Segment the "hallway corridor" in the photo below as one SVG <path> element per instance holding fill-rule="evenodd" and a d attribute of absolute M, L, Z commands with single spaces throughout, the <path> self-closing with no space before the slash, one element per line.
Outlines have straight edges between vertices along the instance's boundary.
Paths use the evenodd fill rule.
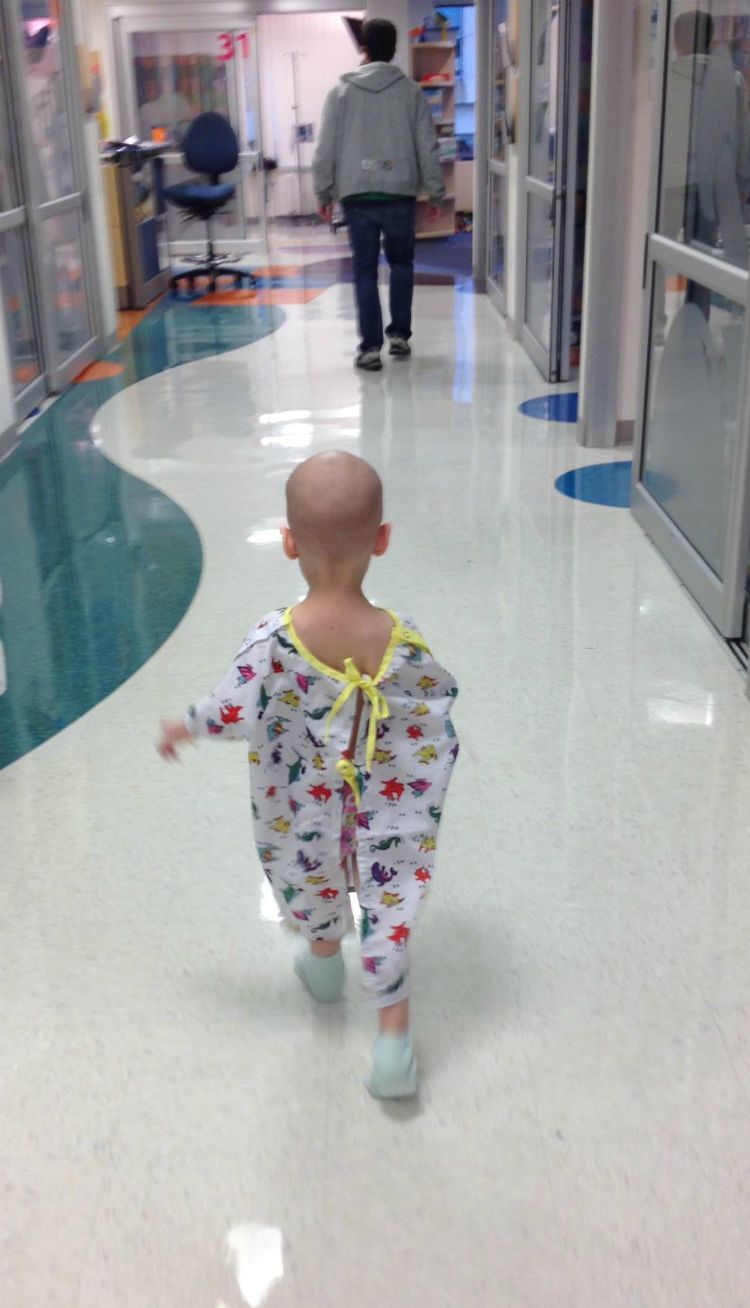
<path fill-rule="evenodd" d="M 280 269 L 258 302 L 165 304 L 119 354 L 124 382 L 83 381 L 47 413 L 84 404 L 83 428 L 42 416 L 0 471 L 5 557 L 17 560 L 3 581 L 0 628 L 8 672 L 3 739 L 14 742 L 0 775 L 4 875 L 0 881 L 0 1281 L 4 1308 L 606 1308 L 743 1308 L 750 1298 L 750 1058 L 749 732 L 742 677 L 627 510 L 576 501 L 554 488 L 560 474 L 598 458 L 576 444 L 574 426 L 520 415 L 519 404 L 548 390 L 489 304 L 465 283 L 418 286 L 413 362 L 355 375 L 351 285 L 317 285 L 305 252 L 277 251 Z M 347 941 L 347 1000 L 329 1011 L 315 1010 L 292 973 L 293 937 L 280 926 L 250 840 L 243 749 L 200 747 L 170 770 L 153 749 L 159 723 L 213 686 L 256 616 L 297 598 L 301 582 L 278 541 L 286 476 L 308 454 L 335 446 L 363 455 L 382 473 L 394 543 L 368 577 L 373 600 L 412 614 L 462 687 L 455 714 L 463 748 L 446 812 L 438 875 L 415 945 L 414 1026 L 423 1075 L 417 1104 L 383 1108 L 363 1091 L 372 1020 L 359 1001 L 355 940 Z M 21 712 L 39 728 L 29 737 L 18 726 Z"/>

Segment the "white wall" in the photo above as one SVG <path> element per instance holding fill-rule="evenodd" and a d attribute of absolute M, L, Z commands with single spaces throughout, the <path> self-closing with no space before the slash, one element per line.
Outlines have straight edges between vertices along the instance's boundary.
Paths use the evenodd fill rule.
<path fill-rule="evenodd" d="M 325 97 L 343 74 L 356 68 L 361 59 L 344 20 L 345 12 L 325 13 L 262 14 L 257 23 L 260 74 L 261 127 L 264 156 L 277 159 L 279 170 L 269 176 L 268 199 L 269 216 L 315 212 L 316 205 L 309 170 L 319 133 Z M 303 169 L 301 210 L 298 188 L 293 132 L 294 116 L 294 93 L 291 56 L 292 51 L 297 51 L 299 122 L 313 124 L 313 142 L 300 145 L 300 156 Z M 348 16 L 362 18 L 362 10 L 349 10 Z"/>
<path fill-rule="evenodd" d="M 637 0 L 632 57 L 631 92 L 632 147 L 630 152 L 628 193 L 629 201 L 623 252 L 626 266 L 622 307 L 622 345 L 621 349 L 617 417 L 619 423 L 632 423 L 636 417 L 643 299 L 642 282 L 643 255 L 647 224 L 652 150 L 653 80 L 650 69 L 651 49 L 651 20 L 652 0 Z"/>
<path fill-rule="evenodd" d="M 80 14 L 80 22 L 83 40 L 89 49 L 99 51 L 102 61 L 103 93 L 103 106 L 112 132 L 117 115 L 116 111 L 114 80 L 109 55 L 108 32 L 107 33 L 108 20 L 104 0 L 79 0 Z"/>
<path fill-rule="evenodd" d="M 114 342 L 118 322 L 109 223 L 104 196 L 102 170 L 99 158 L 100 145 L 98 122 L 91 117 L 84 121 L 84 144 L 89 193 L 89 218 L 93 245 L 96 307 L 96 316 L 104 350 Z"/>
<path fill-rule="evenodd" d="M 638 404 L 637 386 L 642 316 L 642 262 L 646 229 L 652 145 L 652 103 L 649 71 L 652 0 L 634 0 L 626 5 L 620 0 L 597 0 L 594 23 L 587 223 L 579 413 L 579 441 L 588 446 L 613 446 L 617 440 L 630 435 Z"/>
<path fill-rule="evenodd" d="M 299 122 L 313 124 L 315 140 L 318 136 L 325 97 L 343 74 L 354 69 L 361 61 L 344 20 L 345 14 L 337 13 L 264 14 L 259 17 L 257 25 L 260 68 L 261 112 L 263 148 L 265 154 L 276 159 L 281 167 L 294 165 L 293 127 L 294 117 L 292 107 L 294 100 L 291 52 L 298 51 Z M 315 143 L 301 145 L 302 163 L 310 164 Z M 351 10 L 349 16 L 362 18 L 362 11 Z"/>

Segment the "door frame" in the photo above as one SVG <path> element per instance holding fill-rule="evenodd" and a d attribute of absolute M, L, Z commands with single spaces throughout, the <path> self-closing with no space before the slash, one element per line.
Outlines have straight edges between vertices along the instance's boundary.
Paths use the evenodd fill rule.
<path fill-rule="evenodd" d="M 484 239 L 486 249 L 480 251 L 482 286 L 494 307 L 505 317 L 508 312 L 508 222 L 510 211 L 508 144 L 506 139 L 505 158 L 499 159 L 494 156 L 497 31 L 494 0 L 488 0 L 485 9 L 477 1 L 476 8 L 477 23 L 476 34 L 476 71 L 477 89 L 475 109 L 478 128 L 480 113 L 482 117 L 483 136 L 475 132 L 475 166 L 477 178 L 484 176 L 484 190 L 479 192 L 481 212 L 480 223 L 474 222 L 475 240 Z M 494 180 L 500 177 L 504 188 L 505 222 L 505 264 L 503 286 L 493 276 L 493 250 L 492 205 Z M 482 25 L 487 33 L 484 54 L 481 47 Z M 506 71 L 506 115 L 508 106 L 508 88 Z M 477 148 L 480 139 L 483 143 L 481 154 Z M 477 202 L 477 190 L 475 185 L 475 207 Z M 479 24 L 483 14 L 485 23 Z"/>
<path fill-rule="evenodd" d="M 117 122 L 119 135 L 134 128 L 137 108 L 136 88 L 130 49 L 130 39 L 136 32 L 250 32 L 252 39 L 252 59 L 255 67 L 256 109 L 260 142 L 262 133 L 257 27 L 255 6 L 245 0 L 223 0 L 213 9 L 204 5 L 197 11 L 189 4 L 168 0 L 157 4 L 127 3 L 113 5 L 108 10 L 108 38 L 117 91 Z M 267 225 L 262 148 L 255 150 L 243 149 L 243 135 L 238 132 L 240 147 L 236 198 L 239 224 L 243 233 L 241 238 L 221 238 L 221 245 L 231 251 L 265 250 L 267 243 Z M 249 236 L 245 203 L 245 183 L 248 178 L 254 179 L 259 219 L 259 236 Z M 244 87 L 231 60 L 232 67 L 228 83 L 238 121 L 245 101 Z M 195 249 L 195 238 L 191 240 L 171 240 L 168 247 L 177 254 Z M 182 153 L 169 151 L 163 157 L 166 165 L 182 162 Z"/>
<path fill-rule="evenodd" d="M 73 17 L 69 6 L 60 5 L 58 14 L 65 107 L 70 137 L 75 189 L 66 195 L 50 200 L 42 200 L 34 194 L 34 179 L 38 174 L 32 166 L 34 150 L 30 111 L 25 84 L 25 59 L 19 17 L 16 10 L 6 9 L 4 28 L 10 84 L 14 98 L 12 126 L 15 130 L 18 176 L 24 198 L 25 221 L 30 259 L 30 281 L 44 369 L 40 399 L 48 391 L 54 393 L 64 390 L 84 368 L 100 355 L 101 331 L 97 311 L 94 250 L 77 68 L 77 55 L 73 30 Z M 44 228 L 47 220 L 66 213 L 75 213 L 78 218 L 83 282 L 90 336 L 71 355 L 62 356 L 58 346 L 55 318 L 54 289 L 50 287 L 47 272 L 47 248 Z M 29 396 L 24 392 L 26 413 Z"/>
<path fill-rule="evenodd" d="M 507 314 L 508 228 L 507 218 L 509 213 L 509 187 L 507 162 L 490 158 L 487 162 L 487 180 L 486 195 L 487 217 L 487 256 L 486 289 L 488 298 L 503 316 Z M 505 271 L 504 284 L 502 288 L 493 275 L 492 251 L 493 247 L 492 208 L 493 183 L 495 178 L 500 178 L 504 186 L 506 220 L 505 225 Z"/>
<path fill-rule="evenodd" d="M 672 0 L 660 0 L 656 40 L 655 101 L 647 233 L 645 238 L 641 346 L 638 375 L 638 405 L 634 437 L 631 512 L 718 631 L 727 639 L 740 638 L 743 632 L 750 533 L 750 273 L 658 233 L 664 127 L 671 24 Z M 738 401 L 738 432 L 724 542 L 723 580 L 719 578 L 642 482 L 647 450 L 646 438 L 652 365 L 651 352 L 651 320 L 657 268 L 665 266 L 742 306 L 746 310 L 740 375 L 742 380 Z"/>
<path fill-rule="evenodd" d="M 47 369 L 40 313 L 41 302 L 33 252 L 24 175 L 21 158 L 20 133 L 17 112 L 16 80 L 9 50 L 9 36 L 6 27 L 11 15 L 0 12 L 0 37 L 8 54 L 5 63 L 0 94 L 3 98 L 3 106 L 12 153 L 12 166 L 15 185 L 15 202 L 12 208 L 0 211 L 0 235 L 10 231 L 18 232 L 24 251 L 23 270 L 28 282 L 29 308 L 33 327 L 34 343 L 39 357 L 39 375 L 13 395 L 15 419 L 20 423 L 43 401 L 47 393 Z"/>
<path fill-rule="evenodd" d="M 10 231 L 17 231 L 23 244 L 25 252 L 24 267 L 28 282 L 29 306 L 33 324 L 35 344 L 39 355 L 40 374 L 14 395 L 14 406 L 16 421 L 21 422 L 43 401 L 47 394 L 46 342 L 43 337 L 37 281 L 27 209 L 26 204 L 22 204 L 0 213 L 0 234 Z"/>
<path fill-rule="evenodd" d="M 518 323 L 521 342 L 545 379 L 550 383 L 567 382 L 571 375 L 572 306 L 578 123 L 579 59 L 581 9 L 579 0 L 558 0 L 559 27 L 557 61 L 556 114 L 557 125 L 552 182 L 543 181 L 530 173 L 533 11 L 532 0 L 528 0 L 523 9 L 521 40 L 522 74 L 519 146 L 518 215 Z M 527 279 L 529 254 L 528 227 L 531 196 L 549 203 L 553 221 L 552 286 L 549 346 L 540 342 L 527 323 L 528 298 Z"/>

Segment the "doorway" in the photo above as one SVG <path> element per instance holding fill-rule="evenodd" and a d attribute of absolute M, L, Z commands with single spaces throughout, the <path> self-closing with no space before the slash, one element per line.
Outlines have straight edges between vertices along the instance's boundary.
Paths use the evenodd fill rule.
<path fill-rule="evenodd" d="M 476 29 L 476 8 L 472 3 L 442 6 L 410 33 L 409 68 L 411 75 L 422 87 L 437 131 L 439 156 L 444 173 L 445 199 L 435 222 L 428 220 L 423 203 L 417 206 L 416 274 L 434 282 L 468 282 L 472 276 L 478 43 Z"/>
<path fill-rule="evenodd" d="M 68 8 L 50 0 L 10 0 L 0 15 L 0 42 L 7 56 L 0 63 L 0 286 L 9 342 L 17 419 L 25 418 L 47 393 L 62 390 L 98 354 L 99 334 L 92 293 L 92 264 L 75 49 Z"/>
<path fill-rule="evenodd" d="M 588 91 L 590 83 L 592 0 L 528 0 L 522 20 L 523 64 L 527 70 L 526 102 L 522 116 L 520 201 L 521 291 L 521 337 L 525 347 L 547 382 L 568 382 L 579 361 L 588 151 Z"/>
<path fill-rule="evenodd" d="M 750 336 L 747 329 L 748 263 L 748 221 L 750 217 L 750 122 L 747 45 L 750 22 L 750 0 L 737 3 L 730 18 L 709 3 L 701 10 L 662 0 L 659 31 L 657 104 L 661 104 L 645 274 L 646 305 L 632 505 L 635 516 L 721 634 L 731 641 L 746 635 L 748 556 L 750 533 Z"/>
<path fill-rule="evenodd" d="M 226 178 L 235 185 L 235 196 L 214 220 L 217 237 L 229 250 L 266 250 L 266 222 L 258 76 L 258 44 L 254 21 L 239 21 L 236 10 L 217 6 L 207 15 L 191 13 L 187 30 L 184 11 L 179 5 L 165 5 L 150 13 L 115 13 L 112 26 L 122 136 L 133 134 L 144 140 L 169 141 L 170 147 L 164 155 L 165 182 L 168 186 L 194 176 L 184 167 L 180 146 L 191 120 L 208 109 L 226 116 L 237 134 L 240 150 L 237 168 Z M 194 247 L 196 238 L 185 240 L 178 211 L 167 207 L 167 238 L 171 252 L 179 254 Z"/>

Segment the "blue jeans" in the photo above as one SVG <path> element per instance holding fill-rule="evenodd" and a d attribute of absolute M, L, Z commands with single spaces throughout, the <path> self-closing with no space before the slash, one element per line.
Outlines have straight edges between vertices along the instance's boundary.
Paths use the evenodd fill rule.
<path fill-rule="evenodd" d="M 382 237 L 386 259 L 390 267 L 390 321 L 386 335 L 409 339 L 411 335 L 411 318 L 414 276 L 415 217 L 416 203 L 413 199 L 394 199 L 389 201 L 377 202 L 345 201 L 344 208 L 352 250 L 355 291 L 362 351 L 382 348 L 384 340 L 382 313 L 378 288 L 378 269 Z"/>

